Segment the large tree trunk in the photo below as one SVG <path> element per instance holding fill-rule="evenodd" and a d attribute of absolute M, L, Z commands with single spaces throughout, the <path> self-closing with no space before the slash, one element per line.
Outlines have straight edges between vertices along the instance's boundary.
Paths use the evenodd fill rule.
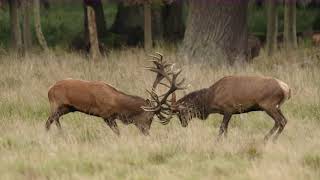
<path fill-rule="evenodd" d="M 173 41 L 182 40 L 184 35 L 185 27 L 183 20 L 183 5 L 184 1 L 174 1 L 173 3 L 167 4 L 164 5 L 162 13 L 164 25 L 164 37 L 166 40 Z"/>
<path fill-rule="evenodd" d="M 95 12 L 93 7 L 89 6 L 87 6 L 88 25 L 89 36 L 90 44 L 90 53 L 91 57 L 94 62 L 98 61 L 98 60 L 101 56 L 101 54 L 99 49 L 99 45 L 97 29 L 95 17 Z"/>
<path fill-rule="evenodd" d="M 43 50 L 48 51 L 48 48 L 47 43 L 43 34 L 41 26 L 40 9 L 40 0 L 34 0 L 34 20 L 35 30 L 38 41 L 40 45 Z"/>
<path fill-rule="evenodd" d="M 19 10 L 18 0 L 11 0 L 7 2 L 9 2 L 10 14 L 10 19 L 11 37 L 11 47 L 17 51 L 19 53 L 21 53 L 22 48 L 22 44 L 21 29 L 19 23 Z"/>
<path fill-rule="evenodd" d="M 144 47 L 146 51 L 150 51 L 152 48 L 152 28 L 151 11 L 151 4 L 149 2 L 145 2 L 144 5 Z"/>
<path fill-rule="evenodd" d="M 186 30 L 181 51 L 189 60 L 198 61 L 203 60 L 216 63 L 222 63 L 226 61 L 231 64 L 238 60 L 246 60 L 248 36 L 247 27 L 247 11 L 248 1 L 238 1 L 232 2 L 216 0 L 206 1 L 190 0 L 189 9 L 189 17 L 186 26 Z"/>
<path fill-rule="evenodd" d="M 23 48 L 24 54 L 28 53 L 28 52 L 32 45 L 32 41 L 31 26 L 31 1 L 29 0 L 21 0 L 22 13 L 23 17 L 22 27 L 23 43 Z"/>
<path fill-rule="evenodd" d="M 297 48 L 297 41 L 296 22 L 296 0 L 285 0 L 284 17 L 284 45 L 286 49 L 287 50 Z"/>
<path fill-rule="evenodd" d="M 267 55 L 269 56 L 273 55 L 277 48 L 277 44 L 278 26 L 278 16 L 276 4 L 277 2 L 274 0 L 267 0 L 266 6 L 267 10 L 267 32 L 266 43 L 266 47 Z"/>

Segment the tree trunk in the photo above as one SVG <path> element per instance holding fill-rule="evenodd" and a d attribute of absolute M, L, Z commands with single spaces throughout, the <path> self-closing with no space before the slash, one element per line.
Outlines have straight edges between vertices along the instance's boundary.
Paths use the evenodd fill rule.
<path fill-rule="evenodd" d="M 153 41 L 159 40 L 162 41 L 164 37 L 164 23 L 162 13 L 162 8 L 158 7 L 154 8 L 154 6 L 152 6 L 151 10 L 152 15 L 151 20 L 152 18 L 152 37 Z"/>
<path fill-rule="evenodd" d="M 147 3 L 144 3 L 144 47 L 146 51 L 150 51 L 152 48 L 152 28 L 151 11 L 151 4 L 149 2 L 145 2 Z"/>
<path fill-rule="evenodd" d="M 267 32 L 266 43 L 266 47 L 267 55 L 269 56 L 273 55 L 277 48 L 277 43 L 278 25 L 278 16 L 277 12 L 276 1 L 274 0 L 267 0 L 266 6 L 267 10 Z"/>
<path fill-rule="evenodd" d="M 31 4 L 30 0 L 21 0 L 22 13 L 23 17 L 22 29 L 23 41 L 23 48 L 24 54 L 28 53 L 28 52 L 32 45 L 32 41 L 31 26 L 31 20 L 30 22 L 31 16 L 30 12 L 31 10 Z"/>
<path fill-rule="evenodd" d="M 94 9 L 95 15 L 96 25 L 98 34 L 98 38 L 101 39 L 105 37 L 107 33 L 107 29 L 106 20 L 104 14 L 103 6 L 101 0 L 96 0 L 93 2 L 88 0 L 84 0 L 84 19 L 85 39 L 89 40 L 88 39 L 89 33 L 88 27 L 87 10 L 87 5 L 89 5 Z"/>
<path fill-rule="evenodd" d="M 99 44 L 97 30 L 95 16 L 95 12 L 93 7 L 89 6 L 87 6 L 88 25 L 89 36 L 90 46 L 90 53 L 91 57 L 94 62 L 98 61 L 98 60 L 101 56 L 101 54 L 99 48 Z"/>
<path fill-rule="evenodd" d="M 17 51 L 19 53 L 21 53 L 22 48 L 22 44 L 21 29 L 19 23 L 19 9 L 18 0 L 11 0 L 7 2 L 9 2 L 10 14 L 10 20 L 11 38 L 11 47 Z"/>
<path fill-rule="evenodd" d="M 226 61 L 231 64 L 238 60 L 246 60 L 248 36 L 247 27 L 247 11 L 248 1 L 240 1 L 232 2 L 216 0 L 207 1 L 189 0 L 189 15 L 186 26 L 186 30 L 181 51 L 189 60 L 199 61 L 203 60 L 218 63 L 222 63 Z"/>
<path fill-rule="evenodd" d="M 297 42 L 296 23 L 296 0 L 285 0 L 284 15 L 284 45 L 287 51 L 288 50 L 296 48 L 297 48 Z"/>
<path fill-rule="evenodd" d="M 182 40 L 184 35 L 185 27 L 183 20 L 183 1 L 174 1 L 173 3 L 167 4 L 164 5 L 162 13 L 164 25 L 164 37 L 166 40 L 173 41 Z"/>
<path fill-rule="evenodd" d="M 144 36 L 144 14 L 143 7 L 140 5 L 125 5 L 124 2 L 119 2 L 118 5 L 118 9 L 115 20 L 111 28 L 111 32 L 121 35 L 123 40 L 126 45 L 137 45 L 143 42 Z"/>
<path fill-rule="evenodd" d="M 47 43 L 43 34 L 41 26 L 40 9 L 40 0 L 34 0 L 34 20 L 35 30 L 38 41 L 40 45 L 43 50 L 47 51 L 49 50 L 47 44 Z"/>

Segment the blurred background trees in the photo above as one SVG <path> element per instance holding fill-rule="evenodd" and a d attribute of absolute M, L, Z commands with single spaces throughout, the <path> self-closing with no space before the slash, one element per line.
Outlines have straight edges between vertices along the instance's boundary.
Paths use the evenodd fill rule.
<path fill-rule="evenodd" d="M 219 1 L 221 0 L 203 1 L 191 0 L 189 3 L 188 19 L 186 23 L 186 30 L 181 52 L 188 57 L 186 58 L 193 61 L 200 59 L 209 60 L 215 62 L 221 61 L 226 61 L 231 64 L 237 60 L 246 60 L 247 45 L 248 39 L 247 13 L 248 1 Z"/>
<path fill-rule="evenodd" d="M 41 50 L 56 49 L 61 49 L 78 51 L 90 54 L 92 47 L 97 54 L 108 54 L 109 50 L 126 47 L 140 47 L 150 51 L 154 47 L 160 45 L 173 45 L 184 57 L 192 62 L 203 61 L 214 63 L 226 62 L 230 64 L 239 61 L 247 61 L 259 55 L 260 49 L 270 56 L 281 50 L 293 50 L 299 47 L 312 45 L 312 39 L 320 30 L 320 6 L 318 0 L 289 0 L 279 1 L 271 0 L 225 1 L 211 0 L 201 1 L 191 0 L 187 1 L 179 0 L 85 0 L 81 1 L 73 0 L 0 0 L 0 48 L 23 55 Z M 88 5 L 93 9 L 93 23 L 89 22 Z M 96 39 L 93 31 L 90 32 L 90 26 L 92 30 L 96 29 Z M 95 47 L 90 45 L 97 40 Z"/>

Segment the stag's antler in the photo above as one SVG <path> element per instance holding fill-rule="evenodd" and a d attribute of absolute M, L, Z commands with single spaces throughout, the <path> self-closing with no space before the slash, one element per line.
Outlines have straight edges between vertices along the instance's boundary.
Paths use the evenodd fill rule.
<path fill-rule="evenodd" d="M 174 71 L 173 68 L 174 64 L 168 63 L 165 61 L 163 61 L 163 55 L 159 53 L 156 53 L 156 55 L 149 55 L 154 59 L 150 62 L 153 62 L 156 67 L 147 67 L 145 68 L 151 71 L 157 73 L 157 76 L 154 82 L 152 87 L 152 91 L 147 91 L 150 95 L 152 99 L 151 101 L 153 105 L 149 107 L 142 107 L 145 111 L 154 112 L 160 120 L 161 124 L 168 124 L 173 114 L 174 105 L 170 104 L 169 105 L 169 100 L 166 99 L 177 90 L 181 90 L 187 88 L 182 86 L 185 81 L 184 77 L 180 82 L 177 83 L 177 78 L 182 71 L 181 69 Z M 158 84 L 164 85 L 166 87 L 170 89 L 165 93 L 160 96 L 159 96 L 155 93 L 155 89 Z M 165 78 L 169 83 L 170 84 L 166 84 L 160 81 Z"/>
<path fill-rule="evenodd" d="M 170 74 L 170 70 L 169 67 L 171 67 L 172 69 L 173 64 L 169 63 L 168 63 L 165 61 L 163 61 L 163 55 L 161 53 L 157 52 L 156 51 L 155 55 L 148 55 L 153 58 L 153 60 L 149 60 L 156 66 L 154 67 L 145 67 L 146 69 L 151 71 L 157 73 L 157 76 L 153 84 L 152 89 L 155 90 L 157 86 L 161 81 L 163 78 L 167 78 L 165 76 L 165 74 Z"/>

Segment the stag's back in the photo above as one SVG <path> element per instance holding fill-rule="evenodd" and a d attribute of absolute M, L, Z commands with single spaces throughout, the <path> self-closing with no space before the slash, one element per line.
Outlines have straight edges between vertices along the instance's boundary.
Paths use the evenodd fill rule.
<path fill-rule="evenodd" d="M 236 110 L 242 109 L 243 111 L 251 109 L 255 107 L 266 105 L 281 105 L 284 101 L 290 97 L 290 89 L 287 84 L 277 79 L 269 77 L 251 76 L 229 76 L 221 79 L 209 88 L 208 93 L 210 100 L 210 105 L 216 108 L 221 109 L 227 110 L 232 112 Z"/>
<path fill-rule="evenodd" d="M 48 96 L 52 109 L 56 108 L 57 106 L 66 105 L 71 107 L 78 111 L 91 114 L 103 116 L 107 116 L 111 114 L 117 113 L 121 110 L 122 111 L 131 111 L 134 109 L 141 110 L 137 105 L 143 104 L 144 102 L 142 98 L 127 95 L 119 91 L 110 85 L 100 81 L 89 81 L 70 79 L 65 79 L 58 82 L 51 87 L 48 92 Z"/>

